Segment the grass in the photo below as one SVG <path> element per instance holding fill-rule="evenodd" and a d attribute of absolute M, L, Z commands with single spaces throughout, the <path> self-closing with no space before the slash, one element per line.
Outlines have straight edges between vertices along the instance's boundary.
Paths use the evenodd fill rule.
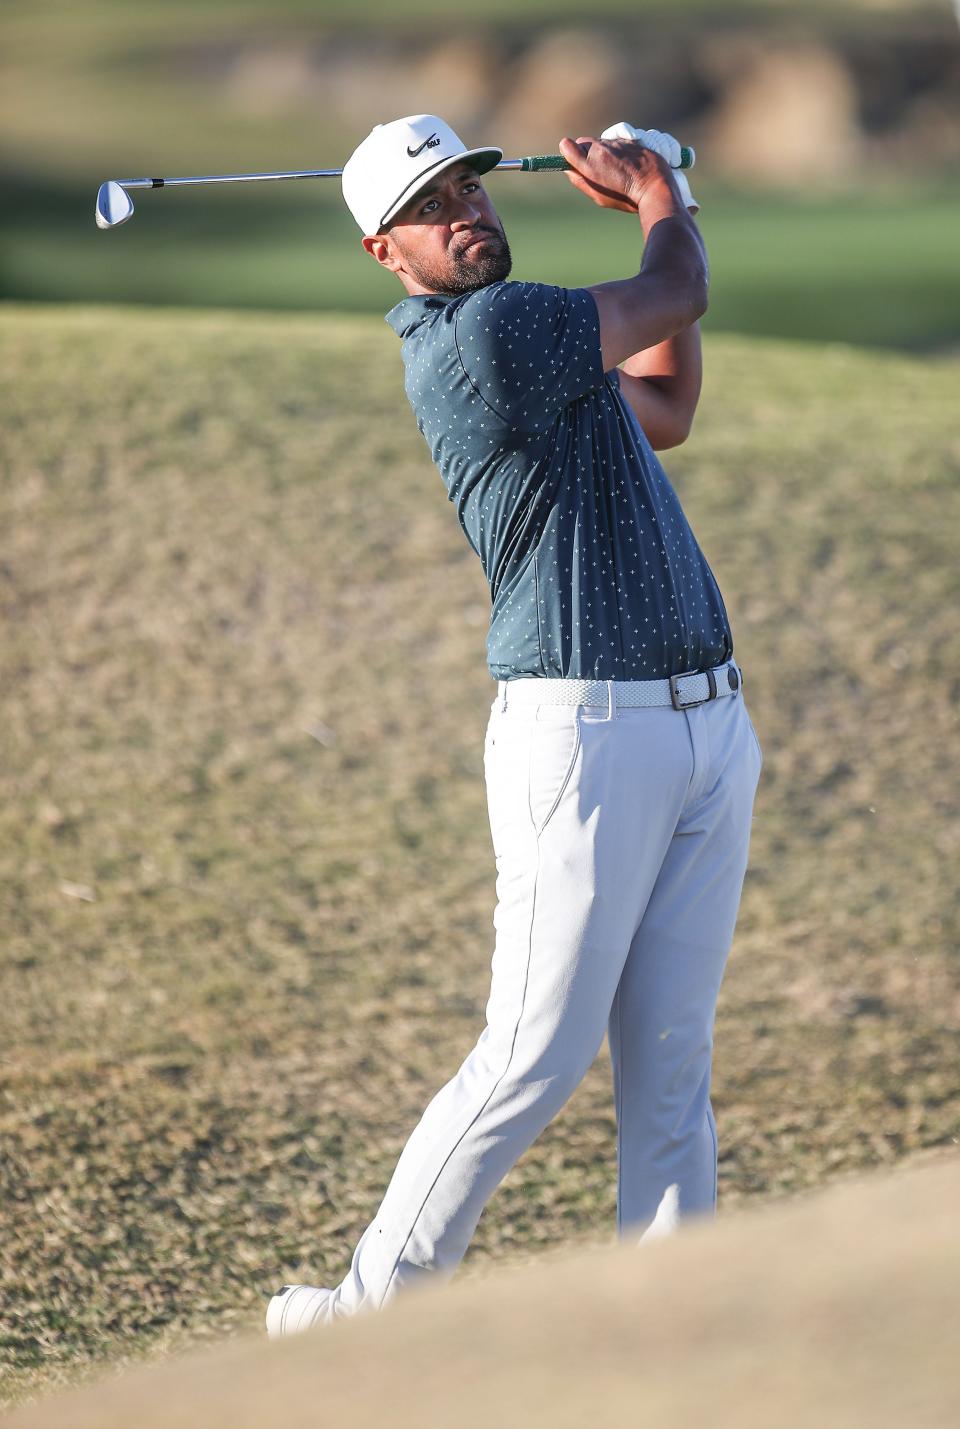
<path fill-rule="evenodd" d="M 0 701 L 0 907 L 0 1352 L 7 1403 L 90 1373 L 260 1324 L 264 1298 L 281 1279 L 340 1277 L 424 1102 L 456 1068 L 483 1024 L 495 885 L 482 786 L 482 734 L 493 690 L 483 659 L 488 596 L 403 399 L 397 341 L 379 318 L 9 306 L 0 312 L 0 375 L 6 396 L 0 467 Z M 960 1136 L 956 774 L 947 753 L 956 742 L 960 639 L 956 624 L 960 449 L 953 419 L 958 362 L 712 335 L 707 342 L 707 386 L 693 439 L 666 462 L 727 597 L 748 698 L 765 752 L 750 874 L 716 1032 L 722 1204 L 784 1195 Z M 463 1273 L 611 1231 L 614 1200 L 613 1116 L 606 1056 L 490 1203 Z"/>
<path fill-rule="evenodd" d="M 96 183 L 67 190 L 35 180 L 7 186 L 12 198 L 0 231 L 3 296 L 20 300 L 137 302 L 159 304 L 382 312 L 393 303 L 395 279 L 381 272 L 360 250 L 358 230 L 339 197 L 337 181 L 218 189 L 134 193 L 137 211 L 128 225 L 104 234 L 92 222 Z M 960 329 L 960 289 L 955 281 L 955 235 L 960 219 L 960 188 L 915 188 L 911 193 L 866 191 L 805 198 L 718 191 L 696 185 L 704 206 L 700 220 L 711 255 L 714 291 L 707 321 L 710 330 L 920 348 L 955 343 Z M 640 265 L 639 229 L 633 220 L 592 208 L 558 176 L 502 174 L 488 180 L 515 252 L 515 276 L 573 285 L 625 276 Z"/>

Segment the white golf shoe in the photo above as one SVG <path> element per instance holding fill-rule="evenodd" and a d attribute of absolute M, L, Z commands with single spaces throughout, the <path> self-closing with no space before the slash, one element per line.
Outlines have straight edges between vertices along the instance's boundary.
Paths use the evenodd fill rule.
<path fill-rule="evenodd" d="M 639 1244 L 673 1235 L 678 1230 L 680 1222 L 679 1209 L 679 1196 L 680 1188 L 678 1184 L 668 1186 L 658 1207 L 654 1220 L 641 1235 Z"/>
<path fill-rule="evenodd" d="M 285 1285 L 270 1300 L 266 1314 L 266 1327 L 269 1338 L 277 1338 L 302 1332 L 327 1319 L 326 1309 L 328 1302 L 333 1294 L 333 1290 L 303 1285 Z"/>

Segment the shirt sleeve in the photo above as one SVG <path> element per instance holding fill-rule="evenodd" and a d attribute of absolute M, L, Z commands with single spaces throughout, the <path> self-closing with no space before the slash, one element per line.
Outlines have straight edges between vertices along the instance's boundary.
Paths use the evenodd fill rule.
<path fill-rule="evenodd" d="M 604 384 L 598 313 L 595 301 L 587 289 L 567 289 L 538 283 L 506 282 L 489 285 L 468 296 L 459 307 L 456 319 L 457 348 L 466 376 L 485 403 L 507 424 L 532 431 L 548 427 L 562 408 Z"/>

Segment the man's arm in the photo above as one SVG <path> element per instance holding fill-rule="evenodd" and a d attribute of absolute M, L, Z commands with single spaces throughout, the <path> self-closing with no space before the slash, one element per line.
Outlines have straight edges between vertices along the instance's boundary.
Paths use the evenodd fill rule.
<path fill-rule="evenodd" d="M 571 167 L 567 179 L 600 206 L 638 214 L 644 242 L 641 269 L 634 277 L 590 287 L 599 313 L 602 361 L 605 371 L 660 346 L 693 326 L 707 308 L 708 268 L 704 243 L 676 188 L 669 167 L 660 156 L 630 140 L 561 139 L 560 148 Z"/>
<path fill-rule="evenodd" d="M 619 378 L 622 395 L 634 412 L 652 448 L 662 450 L 680 445 L 689 435 L 701 391 L 702 365 L 699 323 L 694 323 L 676 336 L 630 357 L 620 368 Z"/>

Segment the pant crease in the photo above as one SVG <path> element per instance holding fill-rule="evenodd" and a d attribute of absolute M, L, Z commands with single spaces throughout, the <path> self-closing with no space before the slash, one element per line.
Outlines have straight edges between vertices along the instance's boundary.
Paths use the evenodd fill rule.
<path fill-rule="evenodd" d="M 482 1103 L 447 1154 L 430 1184 L 413 1219 L 407 1236 L 395 1260 L 379 1303 L 382 1306 L 388 1295 L 407 1247 L 414 1233 L 423 1210 L 443 1172 L 456 1151 L 489 1104 L 498 1088 L 506 1076 L 514 1057 L 520 1025 L 525 1011 L 533 949 L 533 930 L 537 907 L 537 892 L 540 874 L 540 842 L 537 838 L 537 865 L 533 881 L 530 918 L 527 941 L 527 956 L 523 988 L 509 1052 L 505 1065 Z"/>
<path fill-rule="evenodd" d="M 618 989 L 616 1000 L 617 1004 L 617 1062 L 616 1105 L 615 1109 L 617 1129 L 617 1176 L 616 1225 L 618 1235 L 622 1234 L 623 1221 L 622 1216 L 623 1143 L 622 1128 L 624 1067 L 623 1069 L 624 1049 L 622 1026 L 622 1000 Z"/>

